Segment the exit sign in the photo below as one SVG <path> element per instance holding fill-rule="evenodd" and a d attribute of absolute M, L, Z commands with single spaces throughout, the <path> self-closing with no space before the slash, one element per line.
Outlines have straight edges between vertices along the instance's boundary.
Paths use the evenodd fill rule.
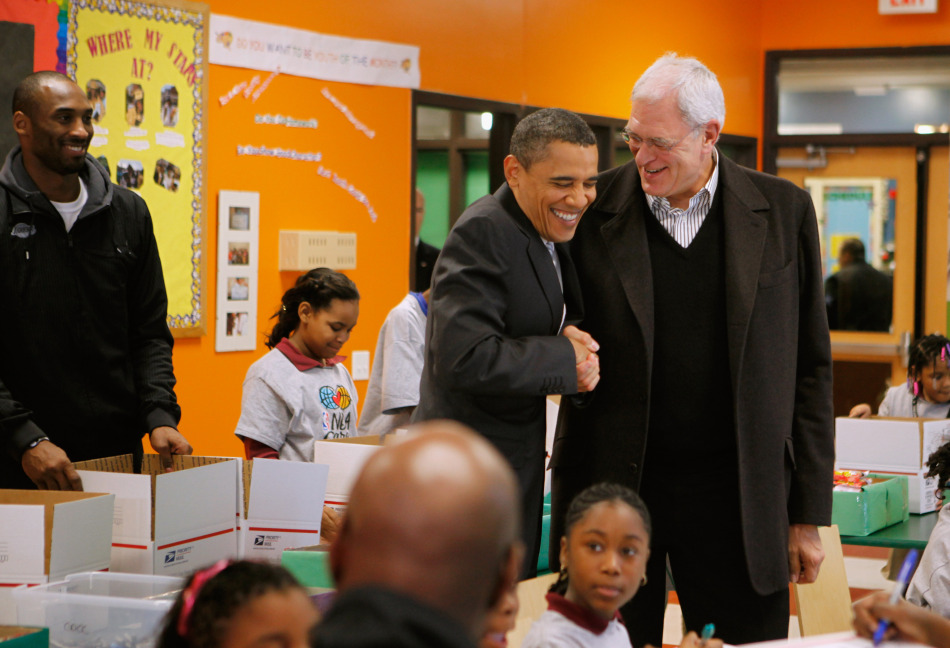
<path fill-rule="evenodd" d="M 898 14 L 921 13 L 937 13 L 937 0 L 878 0 L 879 14 Z"/>

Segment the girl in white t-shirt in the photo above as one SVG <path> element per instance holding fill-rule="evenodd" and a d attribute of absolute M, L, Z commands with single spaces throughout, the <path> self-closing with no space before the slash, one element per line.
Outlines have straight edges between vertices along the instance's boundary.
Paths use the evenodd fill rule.
<path fill-rule="evenodd" d="M 898 385 L 889 388 L 878 410 L 878 415 L 889 417 L 950 418 L 950 339 L 938 333 L 934 333 L 921 338 L 912 346 L 909 354 L 906 386 Z M 871 416 L 871 406 L 865 402 L 853 407 L 849 414 L 850 417 L 865 418 Z"/>
<path fill-rule="evenodd" d="M 339 354 L 357 322 L 359 313 L 359 293 L 354 283 L 343 274 L 327 268 L 318 268 L 303 274 L 283 296 L 281 307 L 274 316 L 277 320 L 266 342 L 271 351 L 251 365 L 244 380 L 241 415 L 235 433 L 243 442 L 247 458 L 269 458 L 312 462 L 314 453 L 314 440 L 355 436 L 357 428 L 357 393 L 352 378 L 342 362 L 345 358 Z M 335 514 L 325 507 L 323 537 L 331 541 L 336 526 Z"/>

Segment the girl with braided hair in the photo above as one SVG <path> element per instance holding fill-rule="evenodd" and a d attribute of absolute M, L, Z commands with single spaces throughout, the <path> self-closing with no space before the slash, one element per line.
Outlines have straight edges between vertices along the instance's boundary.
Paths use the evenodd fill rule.
<path fill-rule="evenodd" d="M 950 415 L 950 339 L 938 333 L 934 333 L 920 338 L 912 347 L 908 358 L 907 384 L 894 386 L 888 389 L 878 411 L 879 416 L 895 417 L 946 418 Z M 871 416 L 871 406 L 865 402 L 854 407 L 849 413 L 849 417 L 864 418 Z"/>
<path fill-rule="evenodd" d="M 196 571 L 189 579 L 164 620 L 156 648 L 265 648 L 269 646 L 284 648 L 309 648 L 309 635 L 319 618 L 318 613 L 304 589 L 285 568 L 267 563 L 222 560 L 207 568 Z"/>

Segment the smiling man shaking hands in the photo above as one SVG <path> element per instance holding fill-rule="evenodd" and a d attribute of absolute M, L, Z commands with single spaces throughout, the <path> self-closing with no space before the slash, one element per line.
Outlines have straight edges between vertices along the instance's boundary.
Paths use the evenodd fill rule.
<path fill-rule="evenodd" d="M 494 193 L 475 202 L 464 212 L 448 237 L 434 269 L 420 400 L 412 420 L 447 418 L 466 423 L 490 440 L 515 468 L 523 497 L 523 530 L 526 552 L 523 574 L 533 576 L 539 548 L 545 451 L 545 397 L 549 394 L 573 394 L 592 390 L 600 379 L 596 341 L 573 325 L 581 316 L 580 286 L 565 246 L 596 194 L 597 150 L 593 132 L 579 116 L 562 109 L 544 109 L 527 116 L 515 128 L 504 167 L 507 182 Z"/>

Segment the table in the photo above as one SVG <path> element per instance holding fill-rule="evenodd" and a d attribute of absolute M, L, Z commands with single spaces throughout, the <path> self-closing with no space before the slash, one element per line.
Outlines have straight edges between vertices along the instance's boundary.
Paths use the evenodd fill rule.
<path fill-rule="evenodd" d="M 896 548 L 915 549 L 923 550 L 938 519 L 938 512 L 933 512 L 921 515 L 911 514 L 907 521 L 881 529 L 867 536 L 857 536 L 841 535 L 842 544 Z"/>

